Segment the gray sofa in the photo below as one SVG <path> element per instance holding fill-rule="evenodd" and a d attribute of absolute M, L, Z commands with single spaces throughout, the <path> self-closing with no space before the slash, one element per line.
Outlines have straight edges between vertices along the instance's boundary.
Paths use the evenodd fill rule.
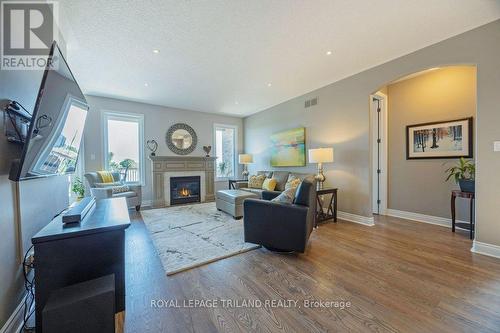
<path fill-rule="evenodd" d="M 141 185 L 131 185 L 127 184 L 129 188 L 129 191 L 118 193 L 113 193 L 113 187 L 119 185 L 123 185 L 121 178 L 120 173 L 116 172 L 112 172 L 114 183 L 110 183 L 110 185 L 103 184 L 103 180 L 97 172 L 89 172 L 84 175 L 87 181 L 90 188 L 92 194 L 97 200 L 101 199 L 110 198 L 125 197 L 126 199 L 128 208 L 134 208 L 138 211 L 140 210 L 142 198 L 142 190 Z"/>
<path fill-rule="evenodd" d="M 289 175 L 292 175 L 303 180 L 306 179 L 311 182 L 314 182 L 314 174 L 298 173 L 287 171 L 283 171 L 258 171 L 256 175 L 260 175 L 264 174 L 268 178 L 274 178 L 278 181 L 274 191 L 265 191 L 268 192 L 275 192 L 278 194 L 285 190 L 285 186 L 288 179 Z M 248 182 L 238 182 L 234 184 L 235 188 L 241 190 L 246 191 L 257 194 L 259 198 L 262 198 L 262 194 L 265 190 L 262 189 L 248 188 Z"/>

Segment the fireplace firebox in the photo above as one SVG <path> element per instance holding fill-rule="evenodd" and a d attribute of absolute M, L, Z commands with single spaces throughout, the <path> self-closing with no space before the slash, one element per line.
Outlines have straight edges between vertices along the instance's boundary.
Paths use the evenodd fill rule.
<path fill-rule="evenodd" d="M 170 177 L 170 205 L 187 204 L 185 203 L 201 202 L 200 187 L 200 176 L 189 176 L 185 177 Z"/>

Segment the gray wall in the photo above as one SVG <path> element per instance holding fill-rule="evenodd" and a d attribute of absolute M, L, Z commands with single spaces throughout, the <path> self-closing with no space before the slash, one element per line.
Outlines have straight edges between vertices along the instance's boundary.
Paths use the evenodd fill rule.
<path fill-rule="evenodd" d="M 450 191 L 459 187 L 452 181 L 445 182 L 445 170 L 456 163 L 457 159 L 406 160 L 406 126 L 422 123 L 451 120 L 472 117 L 476 118 L 476 67 L 467 66 L 449 67 L 431 71 L 419 76 L 391 84 L 387 86 L 388 104 L 388 208 L 427 215 L 450 218 Z M 457 210 L 459 219 L 468 220 L 467 200 L 456 200 L 459 206 Z"/>
<path fill-rule="evenodd" d="M 14 144 L 8 143 L 3 135 L 3 111 L 0 122 L 0 234 L 2 238 L 0 245 L 0 326 L 1 328 L 19 304 L 24 294 L 23 277 L 20 259 L 24 252 L 30 245 L 30 239 L 37 231 L 49 222 L 52 216 L 68 205 L 67 191 L 68 187 L 67 177 L 53 177 L 20 182 L 18 190 L 21 200 L 17 201 L 16 196 L 16 185 L 8 179 L 8 173 L 10 169 L 10 161 L 14 158 L 19 158 L 21 154 L 21 147 Z M 9 99 L 16 100 L 23 104 L 28 110 L 32 112 L 43 72 L 39 71 L 0 71 L 0 108 L 4 106 Z"/>
<path fill-rule="evenodd" d="M 246 152 L 256 154 L 256 163 L 250 167 L 252 171 L 269 167 L 269 135 L 280 130 L 302 125 L 307 126 L 307 148 L 330 145 L 336 149 L 335 163 L 325 165 L 328 184 L 339 186 L 339 210 L 365 216 L 371 216 L 371 165 L 369 106 L 369 95 L 393 80 L 418 71 L 439 66 L 455 64 L 464 64 L 477 65 L 478 72 L 477 79 L 478 90 L 477 99 L 477 185 L 477 241 L 500 245 L 500 226 L 498 222 L 500 207 L 497 202 L 500 185 L 500 155 L 493 152 L 492 145 L 494 140 L 500 140 L 500 113 L 497 108 L 500 103 L 499 89 L 500 85 L 500 20 L 491 23 L 344 79 L 312 92 L 283 103 L 244 119 Z M 303 109 L 304 100 L 314 96 L 319 96 L 319 105 L 309 109 Z M 314 166 L 308 166 L 302 169 L 314 170 Z"/>
<path fill-rule="evenodd" d="M 3 113 L 2 111 L 0 122 L 0 199 L 0 234 L 2 238 L 0 245 L 0 325 L 1 328 L 22 299 L 23 291 L 23 277 L 19 258 L 18 243 L 20 239 L 16 219 L 16 201 L 14 184 L 8 178 L 11 159 L 20 157 L 22 151 L 18 146 L 8 143 L 3 135 Z M 37 90 L 41 79 L 42 73 L 38 71 L 0 71 L 0 107 L 4 107 L 8 99 L 17 100 L 30 110 L 34 107 Z"/>
<path fill-rule="evenodd" d="M 194 156 L 206 156 L 202 148 L 205 145 L 212 145 L 211 155 L 214 155 L 213 132 L 214 124 L 218 123 L 238 126 L 238 151 L 241 151 L 243 146 L 242 119 L 234 117 L 176 109 L 108 98 L 87 96 L 87 100 L 91 108 L 91 112 L 86 124 L 86 129 L 84 137 L 85 155 L 85 171 L 92 171 L 104 169 L 104 161 L 102 115 L 103 111 L 109 111 L 144 114 L 144 125 L 145 141 L 155 139 L 158 143 L 157 155 L 176 156 L 168 148 L 165 142 L 165 134 L 170 126 L 179 122 L 186 123 L 194 129 L 198 138 L 197 148 L 189 155 Z M 149 203 L 151 199 L 151 166 L 148 157 L 149 151 L 145 149 L 146 175 L 146 181 L 143 190 L 143 202 Z M 217 182 L 215 188 L 222 188 L 227 187 L 227 182 Z"/>

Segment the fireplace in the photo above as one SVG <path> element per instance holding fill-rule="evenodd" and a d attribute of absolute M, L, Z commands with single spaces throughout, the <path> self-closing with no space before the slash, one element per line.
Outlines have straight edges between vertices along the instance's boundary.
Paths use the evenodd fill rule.
<path fill-rule="evenodd" d="M 189 176 L 185 177 L 170 177 L 170 205 L 175 205 L 189 203 L 197 202 L 201 202 L 200 187 L 200 176 Z"/>

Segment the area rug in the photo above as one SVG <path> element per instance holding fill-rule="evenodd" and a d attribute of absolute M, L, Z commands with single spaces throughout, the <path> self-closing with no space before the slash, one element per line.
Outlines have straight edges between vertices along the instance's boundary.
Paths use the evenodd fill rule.
<path fill-rule="evenodd" d="M 206 203 L 140 211 L 144 222 L 150 234 L 167 275 L 171 275 L 186 270 L 254 249 L 260 246 L 244 242 L 243 220 L 236 220 L 231 216 L 216 209 L 215 203 Z"/>

